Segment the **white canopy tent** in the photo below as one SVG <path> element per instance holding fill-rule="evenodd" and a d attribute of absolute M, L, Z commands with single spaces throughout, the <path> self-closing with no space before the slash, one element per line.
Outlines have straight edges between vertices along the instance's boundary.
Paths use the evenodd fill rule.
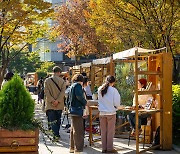
<path fill-rule="evenodd" d="M 76 65 L 72 67 L 74 68 L 72 69 L 80 69 L 81 65 Z"/>
<path fill-rule="evenodd" d="M 91 62 L 89 63 L 85 63 L 81 64 L 81 68 L 82 66 L 83 68 L 86 67 L 91 67 Z"/>
<path fill-rule="evenodd" d="M 150 53 L 157 51 L 159 51 L 167 48 L 165 47 L 158 49 L 153 50 L 140 48 L 139 47 L 135 47 L 124 51 L 113 54 L 113 60 L 122 59 L 127 59 L 129 57 L 134 57 L 135 55 L 135 51 L 138 51 L 139 54 L 143 54 Z"/>
<path fill-rule="evenodd" d="M 94 62 L 91 62 L 95 65 L 106 64 L 110 63 L 111 59 L 111 57 L 106 57 L 108 58 L 97 59 L 92 61 Z"/>

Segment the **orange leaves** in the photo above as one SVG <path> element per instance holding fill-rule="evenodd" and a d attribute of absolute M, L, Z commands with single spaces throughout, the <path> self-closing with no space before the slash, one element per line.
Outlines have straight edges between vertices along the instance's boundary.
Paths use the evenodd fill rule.
<path fill-rule="evenodd" d="M 86 18 L 90 18 L 91 14 L 86 10 L 83 10 L 83 14 L 85 17 Z"/>
<path fill-rule="evenodd" d="M 59 45 L 61 51 L 69 52 L 68 53 L 69 57 L 71 54 L 72 56 L 76 55 L 86 55 L 94 53 L 99 53 L 100 50 L 107 52 L 107 48 L 100 42 L 96 34 L 95 28 L 91 28 L 90 23 L 89 25 L 88 19 L 91 15 L 89 9 L 87 1 L 79 0 L 72 0 L 68 2 L 66 6 L 61 6 L 57 12 L 56 16 L 58 24 L 55 29 L 59 32 L 60 36 L 60 37 L 64 38 L 61 40 L 67 40 L 61 45 Z M 65 47 L 63 49 L 63 47 L 65 43 Z"/>

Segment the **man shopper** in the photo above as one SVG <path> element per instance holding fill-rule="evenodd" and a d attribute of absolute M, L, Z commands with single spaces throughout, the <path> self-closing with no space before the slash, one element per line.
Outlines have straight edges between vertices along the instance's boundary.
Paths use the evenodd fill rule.
<path fill-rule="evenodd" d="M 46 105 L 46 112 L 48 119 L 49 130 L 50 128 L 52 131 L 54 136 L 53 137 L 54 141 L 59 141 L 60 137 L 59 130 L 60 130 L 61 118 L 62 111 L 64 108 L 64 100 L 66 85 L 64 81 L 60 76 L 62 71 L 60 67 L 56 66 L 53 69 L 54 74 L 53 76 L 46 79 L 45 82 L 44 89 L 45 87 Z"/>

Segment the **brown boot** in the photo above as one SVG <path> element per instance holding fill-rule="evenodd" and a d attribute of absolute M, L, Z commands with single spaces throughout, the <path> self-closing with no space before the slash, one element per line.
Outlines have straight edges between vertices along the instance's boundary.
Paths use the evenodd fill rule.
<path fill-rule="evenodd" d="M 74 153 L 74 149 L 72 148 L 71 147 L 69 153 Z"/>

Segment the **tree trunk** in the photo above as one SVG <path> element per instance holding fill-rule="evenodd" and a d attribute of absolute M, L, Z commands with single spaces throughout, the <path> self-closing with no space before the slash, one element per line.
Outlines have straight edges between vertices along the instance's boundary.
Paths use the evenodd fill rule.
<path fill-rule="evenodd" d="M 176 61 L 173 51 L 173 49 L 172 49 L 169 37 L 168 35 L 167 39 L 168 38 L 167 40 L 167 44 L 169 47 L 170 52 L 172 53 L 173 61 L 173 75 L 172 73 L 173 80 L 172 78 L 173 82 L 173 83 L 177 84 L 179 81 L 178 80 L 179 76 L 178 78 L 179 74 L 178 75 L 179 72 L 176 65 Z"/>
<path fill-rule="evenodd" d="M 1 90 L 2 81 L 3 83 L 4 76 L 0 75 L 0 88 Z"/>
<path fill-rule="evenodd" d="M 1 67 L 0 70 L 0 88 L 1 90 L 2 81 L 3 83 L 4 76 L 6 72 L 7 65 L 5 65 Z"/>
<path fill-rule="evenodd" d="M 180 82 L 179 79 L 180 81 L 179 77 L 180 79 L 179 75 L 180 71 L 179 72 L 180 66 L 180 59 L 176 59 L 173 55 L 173 62 L 174 60 L 173 65 L 174 63 L 173 70 L 173 83 L 178 84 L 180 83 Z M 176 62 L 177 60 L 178 64 Z"/>

